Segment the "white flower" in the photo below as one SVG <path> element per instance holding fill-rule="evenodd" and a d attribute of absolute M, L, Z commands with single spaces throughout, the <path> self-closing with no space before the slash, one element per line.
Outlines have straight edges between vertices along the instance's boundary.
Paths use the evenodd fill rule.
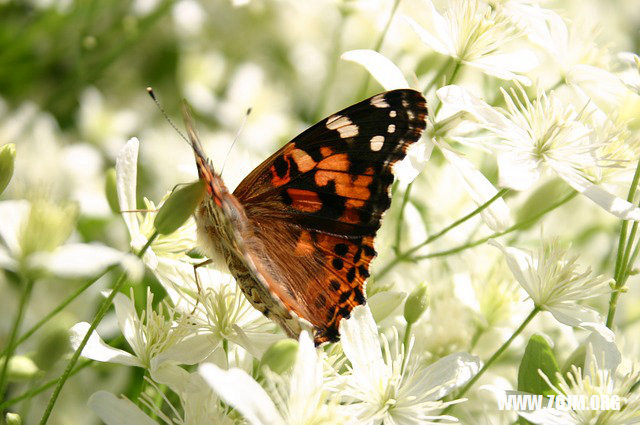
<path fill-rule="evenodd" d="M 530 85 L 530 80 L 522 75 L 537 66 L 537 60 L 533 52 L 522 48 L 509 52 L 503 50 L 504 45 L 520 36 L 519 31 L 509 21 L 506 16 L 492 12 L 490 8 L 476 0 L 465 1 L 459 0 L 448 2 L 448 8 L 443 16 L 435 8 L 431 0 L 425 0 L 425 7 L 427 15 L 422 26 L 411 18 L 407 18 L 412 27 L 417 33 L 425 44 L 437 52 L 444 55 L 449 56 L 466 65 L 476 68 L 489 75 L 508 80 L 516 80 L 526 85 Z"/>
<path fill-rule="evenodd" d="M 97 361 L 110 362 L 149 369 L 153 373 L 163 362 L 168 361 L 181 364 L 195 364 L 205 359 L 213 350 L 215 346 L 210 335 L 195 332 L 190 324 L 187 317 L 176 318 L 173 310 L 165 304 L 159 304 L 158 313 L 152 309 L 152 294 L 148 291 L 146 308 L 138 318 L 133 301 L 122 294 L 116 294 L 113 301 L 119 326 L 124 337 L 131 347 L 133 354 L 108 346 L 96 333 L 92 334 L 82 352 L 83 356 Z M 81 322 L 71 328 L 71 340 L 73 348 L 77 348 L 89 329 L 89 323 Z M 165 308 L 168 316 L 164 315 Z"/>
<path fill-rule="evenodd" d="M 390 60 L 375 50 L 362 49 L 347 51 L 341 55 L 341 59 L 353 62 L 362 65 L 385 90 L 391 90 L 405 88 L 409 88 L 410 86 L 400 69 Z"/>
<path fill-rule="evenodd" d="M 318 354 L 308 333 L 304 331 L 300 334 L 299 347 L 294 367 L 289 377 L 281 377 L 266 370 L 266 378 L 269 389 L 269 394 L 252 378 L 243 370 L 236 368 L 224 370 L 211 363 L 202 364 L 199 368 L 199 372 L 205 380 L 222 399 L 241 413 L 251 425 L 306 424 L 322 424 L 353 423 L 348 409 L 338 405 L 337 398 L 333 397 L 324 384 L 323 371 L 323 359 Z"/>
<path fill-rule="evenodd" d="M 225 279 L 221 277 L 214 280 L 206 275 L 218 276 L 222 274 L 207 270 L 200 270 L 198 275 L 205 278 L 199 281 L 202 285 L 202 292 L 191 320 L 203 331 L 209 333 L 216 342 L 229 341 L 245 349 L 255 358 L 260 358 L 265 350 L 272 344 L 284 336 L 274 332 L 274 324 L 251 305 L 236 283 L 231 282 L 231 278 L 228 274 Z"/>
<path fill-rule="evenodd" d="M 390 423 L 397 424 L 425 424 L 445 420 L 456 420 L 452 417 L 437 415 L 438 411 L 459 400 L 444 402 L 439 400 L 471 379 L 481 366 L 480 361 L 475 357 L 462 353 L 450 355 L 427 367 L 410 360 L 411 347 L 406 354 L 396 339 L 393 351 L 383 335 L 384 358 L 376 326 L 370 311 L 366 306 L 358 306 L 351 312 L 351 318 L 342 321 L 340 327 L 341 340 L 344 352 L 351 364 L 351 371 L 344 377 L 346 388 L 343 393 L 353 402 L 349 407 L 363 423 L 372 424 Z"/>
<path fill-rule="evenodd" d="M 557 383 L 553 384 L 550 378 L 541 373 L 542 377 L 556 394 L 586 400 L 586 409 L 545 408 L 529 412 L 517 412 L 523 417 L 534 424 L 555 425 L 613 424 L 635 424 L 640 422 L 640 396 L 634 389 L 640 377 L 640 371 L 636 368 L 629 370 L 625 370 L 621 363 L 621 355 L 615 344 L 613 332 L 606 328 L 593 331 L 586 342 L 587 350 L 584 370 L 573 365 L 570 372 L 564 376 L 557 374 Z M 606 400 L 610 402 L 609 406 L 600 405 L 599 408 L 594 408 L 588 404 L 594 397 L 601 401 Z"/>
<path fill-rule="evenodd" d="M 640 96 L 640 57 L 636 54 L 628 52 L 619 53 L 619 57 L 623 63 L 624 62 L 630 66 L 630 70 L 622 74 L 621 78 L 623 82 L 626 86 Z"/>
<path fill-rule="evenodd" d="M 487 131 L 489 136 L 480 134 L 459 136 L 455 139 L 464 143 L 472 143 L 497 152 L 500 175 L 500 185 L 519 190 L 528 189 L 538 180 L 546 169 L 550 169 L 575 189 L 604 209 L 622 219 L 640 220 L 640 209 L 589 180 L 587 170 L 602 166 L 597 153 L 605 141 L 592 141 L 592 130 L 586 123 L 584 114 L 574 110 L 572 106 L 563 104 L 552 91 L 550 95 L 540 94 L 535 101 L 530 101 L 523 90 L 502 91 L 506 106 L 505 110 L 495 108 L 475 97 L 461 87 L 452 85 L 441 88 L 437 93 L 447 112 L 465 111 L 473 117 L 479 129 Z"/>
<path fill-rule="evenodd" d="M 78 278 L 94 276 L 114 264 L 122 264 L 135 281 L 140 275 L 140 271 L 135 257 L 98 243 L 87 244 L 81 243 L 69 243 L 57 246 L 60 243 L 64 243 L 75 224 L 73 214 L 58 205 L 42 200 L 31 202 L 24 200 L 10 200 L 0 202 L 0 239 L 5 242 L 0 245 L 0 267 L 17 272 L 21 267 L 44 270 L 61 278 Z M 43 243 L 29 243 L 30 239 L 39 240 Z"/>
<path fill-rule="evenodd" d="M 561 248 L 557 242 L 550 243 L 535 253 L 511 247 L 505 247 L 493 240 L 489 243 L 500 249 L 504 255 L 508 266 L 518 282 L 528 294 L 536 306 L 551 313 L 559 322 L 572 326 L 580 326 L 586 323 L 603 322 L 596 310 L 577 304 L 581 301 L 611 292 L 608 283 L 612 280 L 604 276 L 591 276 L 590 267 L 583 271 L 578 271 L 577 257 L 567 258 L 567 251 Z"/>
<path fill-rule="evenodd" d="M 145 199 L 146 209 L 150 212 L 142 213 L 137 211 L 137 199 L 136 186 L 139 143 L 138 138 L 131 138 L 117 155 L 116 164 L 116 180 L 118 200 L 122 215 L 130 235 L 132 248 L 136 253 L 146 244 L 154 230 L 153 221 L 155 217 L 155 204 Z M 161 235 L 155 239 L 143 257 L 144 262 L 154 273 L 158 265 L 158 257 L 180 258 L 185 256 L 185 252 L 196 246 L 195 231 L 195 222 L 190 218 L 186 224 L 170 235 Z"/>
<path fill-rule="evenodd" d="M 157 382 L 168 386 L 173 392 L 179 396 L 181 409 L 175 406 L 164 396 L 164 400 L 169 406 L 174 417 L 171 417 L 151 397 L 145 393 L 141 394 L 139 401 L 163 423 L 170 425 L 197 425 L 204 424 L 231 425 L 236 423 L 227 413 L 211 389 L 198 373 L 190 373 L 175 365 L 165 363 L 152 375 Z M 118 398 L 112 394 L 105 391 L 98 391 L 91 396 L 88 403 L 89 407 L 108 425 L 124 424 L 157 425 L 157 422 L 153 420 L 136 405 L 126 398 Z M 163 392 L 152 382 L 157 393 Z"/>

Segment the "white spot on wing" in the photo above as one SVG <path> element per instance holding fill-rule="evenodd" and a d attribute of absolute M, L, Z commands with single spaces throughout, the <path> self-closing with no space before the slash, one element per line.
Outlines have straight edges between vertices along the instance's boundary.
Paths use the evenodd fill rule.
<path fill-rule="evenodd" d="M 393 124 L 390 124 L 388 127 L 388 133 L 394 133 L 396 128 L 397 127 Z"/>
<path fill-rule="evenodd" d="M 358 126 L 352 123 L 352 122 L 348 117 L 339 115 L 334 115 L 327 119 L 326 126 L 329 130 L 337 130 L 339 133 L 341 138 L 348 138 L 357 136 L 359 131 Z"/>
<path fill-rule="evenodd" d="M 384 142 L 384 137 L 380 135 L 375 135 L 377 136 L 372 137 L 370 141 L 370 146 L 371 150 L 376 152 L 381 150 L 383 146 Z"/>
<path fill-rule="evenodd" d="M 384 95 L 385 94 L 379 94 L 371 98 L 370 103 L 374 106 L 380 108 L 386 108 L 391 106 L 386 102 Z"/>
<path fill-rule="evenodd" d="M 397 113 L 395 110 L 391 110 L 389 114 L 389 115 L 391 118 L 395 118 L 397 114 Z"/>

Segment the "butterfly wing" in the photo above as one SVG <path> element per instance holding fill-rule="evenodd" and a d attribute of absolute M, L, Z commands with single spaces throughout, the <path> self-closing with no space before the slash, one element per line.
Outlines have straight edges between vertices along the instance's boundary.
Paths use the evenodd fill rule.
<path fill-rule="evenodd" d="M 249 237 L 260 242 L 246 254 L 251 262 L 262 265 L 269 272 L 260 277 L 274 294 L 285 292 L 288 296 L 282 302 L 300 317 L 310 321 L 316 329 L 315 343 L 338 340 L 338 321 L 348 316 L 355 306 L 365 303 L 364 283 L 369 274 L 369 265 L 376 253 L 372 244 L 382 216 L 390 204 L 389 188 L 393 181 L 392 166 L 405 156 L 408 147 L 419 139 L 426 125 L 426 101 L 419 92 L 407 88 L 382 93 L 353 105 L 319 122 L 302 133 L 262 163 L 242 181 L 233 194 L 243 207 L 251 229 Z"/>

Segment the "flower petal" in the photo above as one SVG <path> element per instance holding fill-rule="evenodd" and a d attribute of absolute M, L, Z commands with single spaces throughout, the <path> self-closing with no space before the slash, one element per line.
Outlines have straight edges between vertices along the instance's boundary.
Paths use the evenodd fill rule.
<path fill-rule="evenodd" d="M 476 375 L 482 366 L 480 359 L 467 353 L 455 353 L 439 359 L 424 370 L 424 375 L 421 379 L 421 386 L 427 391 L 431 389 L 437 389 L 433 393 L 429 394 L 429 400 L 438 400 L 445 396 L 455 389 L 460 387 Z"/>
<path fill-rule="evenodd" d="M 9 251 L 9 256 L 14 257 L 19 257 L 21 252 L 20 244 L 19 240 L 20 234 L 23 224 L 28 218 L 31 207 L 29 201 L 19 200 L 10 200 L 0 202 L 0 237 L 3 242 L 0 246 L 5 245 Z"/>
<path fill-rule="evenodd" d="M 531 254 L 519 249 L 511 247 L 505 247 L 493 239 L 487 243 L 501 250 L 512 273 L 518 282 L 533 299 L 535 295 L 529 279 L 533 272 L 532 267 L 532 258 Z"/>
<path fill-rule="evenodd" d="M 584 374 L 589 376 L 593 372 L 600 370 L 606 369 L 613 375 L 620 364 L 622 360 L 622 356 L 618 348 L 615 343 L 615 333 L 601 323 L 595 323 L 592 325 L 583 323 L 583 327 L 593 329 L 586 341 L 587 347 L 587 353 L 585 359 Z M 598 377 L 592 376 L 595 380 Z"/>
<path fill-rule="evenodd" d="M 36 253 L 30 261 L 31 264 L 45 268 L 58 277 L 69 278 L 78 278 L 96 275 L 112 265 L 122 262 L 127 254 L 104 245 L 95 243 L 87 244 L 76 243 L 61 246 L 52 253 L 44 252 Z"/>
<path fill-rule="evenodd" d="M 120 209 L 124 211 L 136 210 L 137 206 L 136 188 L 137 186 L 137 164 L 139 145 L 139 140 L 135 137 L 130 139 L 120 151 L 116 158 L 116 185 Z M 140 236 L 139 225 L 135 213 L 123 213 L 123 218 L 131 236 L 132 241 Z"/>
<path fill-rule="evenodd" d="M 201 362 L 208 357 L 219 344 L 220 340 L 212 337 L 210 333 L 202 333 L 193 335 L 175 344 L 153 358 L 151 362 L 151 369 L 154 370 L 159 367 L 162 363 L 167 361 L 190 365 L 196 364 Z"/>
<path fill-rule="evenodd" d="M 478 207 L 483 204 L 496 195 L 498 191 L 489 180 L 468 161 L 445 147 L 441 151 L 450 164 L 458 171 L 464 182 L 464 187 Z M 510 211 L 503 199 L 501 198 L 496 200 L 481 212 L 482 219 L 487 225 L 491 229 L 498 232 L 507 229 L 510 225 Z"/>
<path fill-rule="evenodd" d="M 143 367 L 142 363 L 135 357 L 126 351 L 114 348 L 106 344 L 98 335 L 95 330 L 90 337 L 87 344 L 81 353 L 83 357 L 102 362 L 109 362 L 121 364 L 129 366 Z M 90 328 L 90 324 L 86 322 L 79 322 L 70 329 L 70 341 L 73 349 L 76 350 L 79 346 L 84 337 Z"/>
<path fill-rule="evenodd" d="M 227 403 L 232 406 L 241 413 L 248 422 L 254 425 L 261 425 L 280 424 L 284 423 L 273 402 L 262 387 L 245 372 L 240 369 L 234 368 L 226 371 L 211 363 L 203 363 L 198 369 L 200 374 L 214 391 Z"/>
<path fill-rule="evenodd" d="M 365 305 L 356 307 L 352 310 L 350 319 L 340 321 L 340 332 L 343 350 L 346 356 L 352 364 L 354 375 L 361 380 L 363 386 L 369 386 L 372 388 L 378 388 L 388 379 L 390 371 L 383 360 L 378 335 L 377 327 L 369 308 Z"/>
<path fill-rule="evenodd" d="M 119 398 L 111 393 L 104 391 L 98 391 L 89 398 L 88 405 L 106 425 L 121 425 L 126 424 L 149 425 L 157 425 L 157 423 L 148 416 L 137 406 L 132 402 L 125 398 Z"/>
<path fill-rule="evenodd" d="M 410 87 L 401 70 L 396 65 L 383 55 L 373 50 L 365 49 L 347 51 L 341 55 L 341 59 L 357 63 L 363 66 L 385 90 L 390 90 Z"/>
<path fill-rule="evenodd" d="M 571 326 L 582 326 L 586 323 L 601 322 L 603 321 L 598 312 L 588 307 L 577 304 L 573 301 L 551 306 L 552 307 L 546 306 L 546 309 L 561 323 Z"/>
<path fill-rule="evenodd" d="M 608 212 L 624 220 L 629 220 L 640 221 L 640 208 L 633 204 L 609 192 L 601 186 L 586 182 L 582 182 L 575 178 L 560 174 L 560 177 L 575 189 Z"/>
<path fill-rule="evenodd" d="M 556 409 L 543 408 L 529 412 L 525 412 L 519 411 L 518 414 L 530 422 L 542 425 L 561 425 L 576 424 L 575 420 L 568 411 L 563 411 Z"/>

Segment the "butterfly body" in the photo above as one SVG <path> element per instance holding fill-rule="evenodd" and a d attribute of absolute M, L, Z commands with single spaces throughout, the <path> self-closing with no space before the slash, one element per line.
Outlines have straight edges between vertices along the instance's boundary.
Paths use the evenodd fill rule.
<path fill-rule="evenodd" d="M 376 254 L 374 240 L 382 215 L 390 205 L 389 189 L 393 181 L 392 166 L 404 157 L 408 146 L 417 141 L 426 125 L 426 102 L 419 92 L 407 88 L 379 94 L 349 107 L 315 124 L 288 143 L 257 167 L 230 193 L 205 156 L 187 113 L 185 119 L 200 178 L 206 182 L 207 194 L 195 213 L 199 242 L 208 257 L 222 257 L 252 305 L 281 326 L 290 337 L 297 337 L 303 327 L 313 327 L 316 344 L 338 340 L 339 320 L 348 317 L 355 306 L 365 303 L 364 286 L 369 274 L 369 264 Z"/>

